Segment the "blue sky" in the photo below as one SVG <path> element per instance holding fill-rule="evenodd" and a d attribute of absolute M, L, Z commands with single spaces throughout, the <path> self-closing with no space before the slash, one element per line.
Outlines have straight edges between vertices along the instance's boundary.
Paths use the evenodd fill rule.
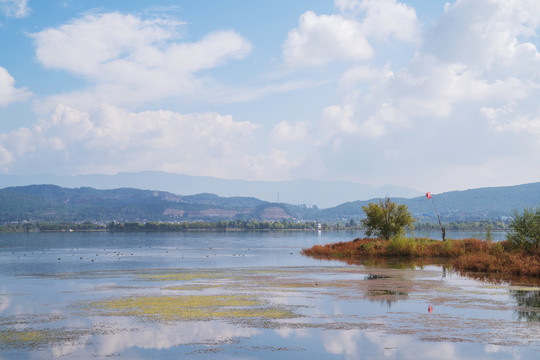
<path fill-rule="evenodd" d="M 538 30 L 540 23 L 540 2 L 532 0 L 399 1 L 395 0 L 195 1 L 62 1 L 0 0 L 0 174 L 28 175 L 46 173 L 65 175 L 128 172 L 151 170 L 249 180 L 290 180 L 294 179 L 347 180 L 372 185 L 392 184 L 433 192 L 540 181 L 540 65 Z"/>

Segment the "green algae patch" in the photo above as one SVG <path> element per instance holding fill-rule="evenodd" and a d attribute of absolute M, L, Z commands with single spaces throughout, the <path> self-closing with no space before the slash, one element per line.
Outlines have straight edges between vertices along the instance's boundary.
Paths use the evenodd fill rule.
<path fill-rule="evenodd" d="M 42 329 L 38 330 L 32 329 L 28 329 L 24 330 L 8 330 L 0 331 L 0 349 L 5 348 L 17 349 L 30 348 L 35 348 L 48 346 L 56 344 L 76 341 L 78 337 L 77 332 L 65 330 L 54 330 Z"/>
<path fill-rule="evenodd" d="M 191 296 L 144 296 L 114 299 L 90 303 L 86 307 L 98 315 L 127 316 L 133 316 L 145 318 L 157 321 L 198 320 L 231 319 L 251 318 L 280 319 L 296 317 L 292 309 L 270 305 L 252 296 L 242 295 L 195 295 Z"/>

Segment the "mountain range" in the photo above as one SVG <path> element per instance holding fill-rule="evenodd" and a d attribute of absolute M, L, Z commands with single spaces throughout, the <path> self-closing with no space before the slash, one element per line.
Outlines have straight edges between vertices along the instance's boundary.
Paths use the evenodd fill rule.
<path fill-rule="evenodd" d="M 257 181 L 233 180 L 202 176 L 194 176 L 156 171 L 129 173 L 125 172 L 112 175 L 95 174 L 91 175 L 63 176 L 46 174 L 25 176 L 15 175 L 0 175 L 0 188 L 16 186 L 39 184 L 53 184 L 67 188 L 90 187 L 100 189 L 133 188 L 166 191 L 176 194 L 189 195 L 194 195 L 202 193 L 212 193 L 222 197 L 233 197 L 237 196 L 252 197 L 270 202 L 279 202 L 291 204 L 304 204 L 310 207 L 314 205 L 320 208 L 333 207 L 351 200 L 367 200 L 373 198 L 388 196 L 409 198 L 421 195 L 419 191 L 403 187 L 388 185 L 377 187 L 351 182 L 341 181 L 321 181 L 305 179 L 290 181 Z"/>
<path fill-rule="evenodd" d="M 362 206 L 380 199 L 346 202 L 334 207 L 323 209 L 317 207 L 265 201 L 252 197 L 224 197 L 208 193 L 192 195 L 180 195 L 165 191 L 124 188 L 101 190 L 88 187 L 68 188 L 52 185 L 28 185 L 0 189 L 0 223 L 30 221 L 63 222 L 160 221 L 272 220 L 308 220 L 333 222 L 357 220 L 363 217 Z M 514 210 L 540 206 L 540 182 L 515 186 L 484 188 L 434 194 L 430 201 L 425 195 L 409 198 L 392 197 L 393 201 L 407 206 L 415 218 L 420 221 L 437 221 L 437 212 L 443 222 L 460 221 L 475 221 L 487 219 L 498 219 L 511 216 Z"/>

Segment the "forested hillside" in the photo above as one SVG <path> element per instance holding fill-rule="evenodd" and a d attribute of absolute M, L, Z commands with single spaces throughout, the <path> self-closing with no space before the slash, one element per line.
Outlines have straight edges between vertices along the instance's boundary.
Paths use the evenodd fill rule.
<path fill-rule="evenodd" d="M 88 221 L 97 222 L 120 221 L 189 221 L 211 219 L 229 219 L 241 217 L 260 219 L 265 215 L 269 218 L 275 217 L 279 219 L 292 217 L 283 209 L 257 199 L 240 197 L 222 198 L 212 194 L 202 194 L 190 196 L 181 196 L 166 192 L 133 189 L 125 188 L 110 190 L 98 190 L 91 188 L 68 189 L 52 185 L 33 185 L 21 187 L 11 187 L 0 190 L 0 222 L 33 221 L 58 222 L 73 222 Z"/>
<path fill-rule="evenodd" d="M 124 188 L 109 190 L 99 190 L 87 187 L 73 189 L 50 185 L 31 185 L 27 186 L 5 188 L 0 190 L 0 223 L 29 221 L 34 222 L 92 222 L 161 221 L 172 222 L 181 221 L 258 220 L 307 220 L 331 222 L 345 222 L 352 219 L 357 220 L 363 217 L 362 206 L 379 199 L 348 202 L 332 208 L 324 209 L 297 205 L 272 203 L 249 197 L 222 197 L 212 194 L 203 194 L 184 196 L 173 194 L 169 192 Z M 436 208 L 443 222 L 462 221 L 474 221 L 509 217 L 515 209 L 520 211 L 524 208 L 540 206 L 540 182 L 517 186 L 479 189 L 433 194 L 433 199 L 429 200 L 424 196 L 409 199 L 401 198 L 391 198 L 395 202 L 407 205 L 414 217 L 419 221 L 436 221 Z"/>

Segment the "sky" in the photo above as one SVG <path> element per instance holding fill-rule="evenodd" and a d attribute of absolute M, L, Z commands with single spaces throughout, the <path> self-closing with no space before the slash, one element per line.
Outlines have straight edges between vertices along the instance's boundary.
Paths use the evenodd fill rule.
<path fill-rule="evenodd" d="M 540 43 L 537 33 L 540 27 L 540 0 L 402 0 L 260 0 L 143 1 L 139 0 L 0 0 L 0 174 L 24 175 L 49 174 L 65 175 L 108 174 L 153 170 L 230 179 L 280 181 L 304 178 L 333 181 L 350 181 L 375 186 L 390 184 L 425 191 L 437 192 L 484 187 L 540 182 Z"/>

